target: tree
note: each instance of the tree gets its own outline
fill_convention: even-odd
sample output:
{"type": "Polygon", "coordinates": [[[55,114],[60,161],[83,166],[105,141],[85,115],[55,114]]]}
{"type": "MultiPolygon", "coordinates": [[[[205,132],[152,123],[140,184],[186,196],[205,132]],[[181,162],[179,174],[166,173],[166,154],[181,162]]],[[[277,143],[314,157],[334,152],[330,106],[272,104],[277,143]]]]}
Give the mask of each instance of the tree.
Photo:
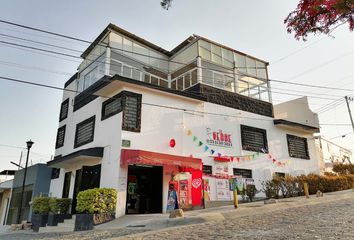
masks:
{"type": "Polygon", "coordinates": [[[319,33],[323,33],[329,35],[336,28],[341,25],[348,23],[350,32],[354,30],[354,0],[300,0],[299,4],[298,4],[296,9],[289,14],[284,21],[286,25],[288,33],[295,32],[295,38],[299,40],[299,39],[306,40],[307,36],[312,33],[316,34],[319,33]]]}
{"type": "Polygon", "coordinates": [[[160,3],[162,8],[167,10],[171,7],[172,3],[173,0],[162,0],[160,3]]]}

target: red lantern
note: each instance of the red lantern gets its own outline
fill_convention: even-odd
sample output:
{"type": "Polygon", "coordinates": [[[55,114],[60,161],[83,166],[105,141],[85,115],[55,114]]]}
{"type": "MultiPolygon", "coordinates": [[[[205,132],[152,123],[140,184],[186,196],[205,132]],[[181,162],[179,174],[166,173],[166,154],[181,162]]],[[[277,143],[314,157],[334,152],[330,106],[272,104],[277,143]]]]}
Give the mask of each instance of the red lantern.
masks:
{"type": "Polygon", "coordinates": [[[175,139],[171,139],[169,144],[171,148],[174,148],[176,144],[176,143],[175,139]]]}

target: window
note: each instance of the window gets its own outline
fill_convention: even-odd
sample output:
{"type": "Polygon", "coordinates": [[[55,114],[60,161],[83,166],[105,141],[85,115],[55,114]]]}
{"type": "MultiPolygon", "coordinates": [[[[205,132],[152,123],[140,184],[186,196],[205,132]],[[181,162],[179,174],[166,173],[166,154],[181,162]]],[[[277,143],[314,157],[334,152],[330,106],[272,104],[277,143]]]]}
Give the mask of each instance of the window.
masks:
{"type": "Polygon", "coordinates": [[[241,133],[242,149],[245,150],[259,152],[268,153],[268,149],[267,140],[266,130],[248,126],[242,125],[241,126],[241,133]]]}
{"type": "Polygon", "coordinates": [[[289,156],[291,157],[305,159],[310,159],[308,149],[307,139],[305,138],[300,137],[288,134],[287,133],[287,137],[289,156]]]}
{"type": "Polygon", "coordinates": [[[212,166],[208,165],[203,165],[203,173],[206,174],[212,174],[212,166]]]}
{"type": "Polygon", "coordinates": [[[52,168],[51,179],[55,179],[59,178],[60,172],[60,168],[52,168]]]}
{"type": "Polygon", "coordinates": [[[242,178],[252,178],[252,170],[248,169],[233,168],[233,175],[238,176],[242,176],[242,178]]]}
{"type": "Polygon", "coordinates": [[[285,173],[283,172],[274,172],[273,176],[276,177],[285,178],[285,173]]]}
{"type": "Polygon", "coordinates": [[[129,92],[125,92],[124,94],[123,101],[123,118],[122,129],[127,131],[140,132],[141,118],[141,98],[142,98],[141,94],[137,94],[129,92]]]}
{"type": "Polygon", "coordinates": [[[116,95],[113,98],[109,99],[102,103],[101,120],[104,120],[122,111],[122,104],[121,95],[120,93],[116,95]]]}
{"type": "Polygon", "coordinates": [[[69,194],[70,187],[71,177],[71,172],[67,172],[65,173],[64,182],[62,196],[62,198],[68,198],[69,194]]]}
{"type": "Polygon", "coordinates": [[[69,102],[69,98],[67,99],[63,102],[62,101],[61,107],[59,119],[59,121],[61,121],[67,118],[68,114],[69,102]]]}
{"type": "Polygon", "coordinates": [[[57,132],[56,143],[56,148],[59,148],[63,146],[64,145],[65,133],[66,129],[66,125],[65,125],[61,127],[60,127],[57,132]]]}
{"type": "Polygon", "coordinates": [[[76,125],[76,130],[75,139],[74,148],[76,148],[83,145],[93,141],[94,137],[95,117],[96,116],[93,116],[76,125]]]}

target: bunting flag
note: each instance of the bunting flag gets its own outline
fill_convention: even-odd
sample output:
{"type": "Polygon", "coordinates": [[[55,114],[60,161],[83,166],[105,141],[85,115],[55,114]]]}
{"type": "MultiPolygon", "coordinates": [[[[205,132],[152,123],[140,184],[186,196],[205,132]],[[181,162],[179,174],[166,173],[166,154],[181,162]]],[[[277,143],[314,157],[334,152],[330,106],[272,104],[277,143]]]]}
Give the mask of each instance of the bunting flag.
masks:
{"type": "Polygon", "coordinates": [[[203,147],[204,152],[208,152],[209,151],[214,159],[214,160],[228,162],[232,162],[237,161],[238,163],[242,161],[248,161],[253,160],[261,156],[261,153],[266,154],[266,155],[271,162],[276,166],[282,167],[290,163],[290,160],[284,161],[286,162],[281,162],[275,159],[271,153],[267,153],[269,151],[263,148],[259,150],[261,150],[261,152],[257,152],[253,154],[249,155],[241,156],[226,156],[222,154],[219,152],[217,152],[209,146],[204,143],[200,140],[199,140],[197,136],[193,135],[192,131],[190,129],[186,131],[186,135],[192,137],[193,142],[197,142],[198,147],[202,147],[204,144],[204,149],[203,147]],[[214,156],[215,152],[217,156],[214,156]]]}
{"type": "Polygon", "coordinates": [[[204,149],[205,152],[208,151],[209,147],[206,145],[205,144],[204,149]]]}

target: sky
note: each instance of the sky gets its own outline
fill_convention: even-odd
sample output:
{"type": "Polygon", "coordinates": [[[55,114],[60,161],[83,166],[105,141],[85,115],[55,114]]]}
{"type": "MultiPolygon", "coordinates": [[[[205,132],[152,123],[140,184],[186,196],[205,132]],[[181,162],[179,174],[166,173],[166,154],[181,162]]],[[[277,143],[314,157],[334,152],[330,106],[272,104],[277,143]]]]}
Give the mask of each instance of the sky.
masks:
{"type": "MultiPolygon", "coordinates": [[[[306,42],[295,40],[293,35],[287,33],[283,22],[288,13],[296,7],[298,1],[294,0],[217,0],[174,0],[172,8],[167,11],[161,8],[158,0],[103,0],[99,1],[89,0],[62,1],[38,0],[1,0],[0,19],[59,33],[91,41],[111,22],[131,32],[168,50],[172,49],[190,35],[197,34],[269,62],[269,78],[279,80],[349,89],[354,89],[354,33],[349,31],[345,24],[333,32],[332,37],[322,35],[310,36],[306,42]]],[[[30,157],[31,163],[47,162],[55,152],[55,140],[62,97],[61,91],[26,85],[0,80],[0,169],[17,169],[10,161],[18,163],[22,150],[24,162],[26,141],[30,139],[35,142],[32,148],[30,157]]],[[[0,43],[0,76],[22,79],[23,80],[62,87],[78,67],[80,60],[64,57],[56,57],[40,54],[33,51],[26,51],[0,43]]],[[[319,115],[321,124],[351,124],[343,96],[351,92],[299,87],[294,85],[276,83],[272,84],[273,90],[281,93],[273,93],[273,99],[275,104],[296,98],[293,94],[304,95],[308,94],[327,99],[310,98],[311,110],[325,110],[326,105],[339,99],[343,100],[319,115]]],[[[25,42],[10,39],[3,34],[64,46],[82,51],[86,49],[87,44],[38,33],[0,23],[0,41],[8,41],[29,45],[25,42]]],[[[321,125],[321,135],[351,149],[354,143],[354,134],[348,134],[344,139],[341,135],[353,132],[350,125],[321,125]]]]}

